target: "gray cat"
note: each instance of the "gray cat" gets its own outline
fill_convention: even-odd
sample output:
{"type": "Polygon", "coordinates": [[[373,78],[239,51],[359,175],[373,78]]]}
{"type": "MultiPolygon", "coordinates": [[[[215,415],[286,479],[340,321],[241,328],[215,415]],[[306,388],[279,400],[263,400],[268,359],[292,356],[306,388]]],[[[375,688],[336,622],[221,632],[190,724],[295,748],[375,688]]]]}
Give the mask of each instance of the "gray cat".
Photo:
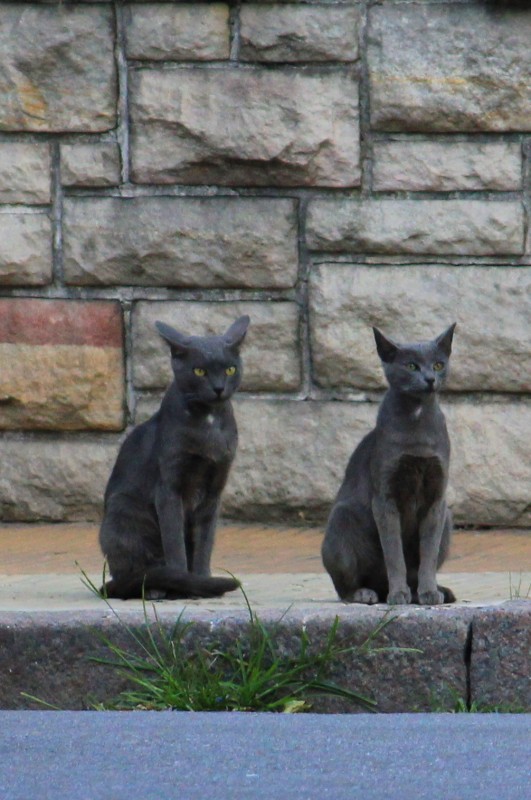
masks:
{"type": "Polygon", "coordinates": [[[322,559],[342,601],[370,604],[384,602],[395,605],[413,602],[429,605],[456,601],[452,591],[436,584],[436,571],[447,557],[453,520],[445,501],[449,465],[450,445],[444,416],[439,406],[437,396],[448,374],[454,324],[434,341],[411,344],[398,344],[388,339],[377,329],[373,328],[377,348],[389,386],[380,407],[375,428],[364,438],[351,456],[345,476],[330,515],[322,548],[322,559]]]}
{"type": "Polygon", "coordinates": [[[223,335],[201,337],[184,335],[164,323],[156,322],[157,330],[170,346],[174,378],[156,414],[132,431],[123,444],[108,483],[105,495],[104,517],[100,532],[100,542],[112,579],[101,589],[106,596],[124,599],[146,597],[150,599],[218,596],[239,586],[235,579],[210,577],[210,564],[221,492],[224,488],[237,447],[237,430],[230,399],[241,383],[242,367],[239,352],[250,321],[248,316],[241,316],[223,335]]]}

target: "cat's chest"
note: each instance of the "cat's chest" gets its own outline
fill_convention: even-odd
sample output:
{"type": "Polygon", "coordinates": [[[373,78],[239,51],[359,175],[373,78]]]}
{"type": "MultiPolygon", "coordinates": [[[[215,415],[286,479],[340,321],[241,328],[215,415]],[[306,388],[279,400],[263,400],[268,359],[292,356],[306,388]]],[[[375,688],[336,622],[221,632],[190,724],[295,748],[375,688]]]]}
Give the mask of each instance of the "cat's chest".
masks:
{"type": "Polygon", "coordinates": [[[177,446],[180,456],[184,459],[189,456],[195,459],[199,458],[214,463],[231,462],[235,455],[237,444],[237,435],[236,428],[232,420],[221,418],[212,413],[204,416],[200,421],[181,429],[177,446]]]}

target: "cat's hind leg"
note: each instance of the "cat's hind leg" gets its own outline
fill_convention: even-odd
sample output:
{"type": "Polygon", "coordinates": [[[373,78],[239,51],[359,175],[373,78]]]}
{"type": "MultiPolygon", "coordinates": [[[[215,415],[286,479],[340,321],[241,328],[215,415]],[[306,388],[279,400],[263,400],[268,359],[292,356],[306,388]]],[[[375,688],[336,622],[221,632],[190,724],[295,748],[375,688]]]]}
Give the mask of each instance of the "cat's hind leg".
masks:
{"type": "Polygon", "coordinates": [[[321,551],[323,563],[331,578],[339,598],[344,602],[359,603],[370,605],[379,602],[380,598],[375,590],[363,585],[361,580],[360,559],[356,549],[356,530],[361,521],[353,508],[343,503],[338,503],[331,511],[321,551]]]}

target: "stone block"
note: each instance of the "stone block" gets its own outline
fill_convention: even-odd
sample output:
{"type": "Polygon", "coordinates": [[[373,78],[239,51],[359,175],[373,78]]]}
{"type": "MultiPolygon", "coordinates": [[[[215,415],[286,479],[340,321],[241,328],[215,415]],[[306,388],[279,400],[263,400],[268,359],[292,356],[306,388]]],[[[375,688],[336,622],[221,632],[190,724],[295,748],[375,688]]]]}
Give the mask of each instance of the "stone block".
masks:
{"type": "Polygon", "coordinates": [[[16,3],[2,5],[3,24],[0,33],[0,95],[3,99],[0,109],[0,131],[71,132],[96,132],[109,130],[116,125],[116,72],[115,68],[113,10],[106,4],[84,6],[59,4],[49,5],[16,3]]]}
{"type": "Polygon", "coordinates": [[[370,8],[368,57],[371,100],[371,123],[376,129],[394,131],[452,132],[459,131],[527,131],[531,129],[531,93],[528,79],[531,69],[531,16],[526,8],[492,6],[481,3],[387,3],[370,8]]]}
{"type": "Polygon", "coordinates": [[[51,199],[51,163],[50,148],[48,143],[33,143],[5,141],[0,143],[0,203],[35,204],[49,204],[51,199]]]}
{"type": "Polygon", "coordinates": [[[0,399],[0,429],[43,429],[62,430],[91,429],[120,430],[124,423],[124,383],[122,314],[118,303],[53,300],[22,298],[0,298],[0,354],[2,366],[2,381],[0,399]]]}
{"type": "Polygon", "coordinates": [[[360,10],[358,5],[337,6],[325,5],[296,5],[280,6],[276,4],[269,6],[247,3],[242,6],[240,13],[241,27],[241,60],[246,61],[279,62],[285,63],[305,61],[318,62],[342,61],[346,62],[358,60],[359,55],[358,39],[360,20],[360,10]]]}
{"type": "Polygon", "coordinates": [[[229,30],[229,9],[227,4],[221,3],[196,4],[186,3],[178,4],[142,3],[126,7],[127,23],[126,54],[128,58],[141,60],[194,61],[228,59],[230,53],[229,30]]]}
{"type": "Polygon", "coordinates": [[[120,166],[120,154],[118,145],[113,142],[102,142],[100,143],[89,143],[61,144],[61,182],[63,186],[97,187],[114,186],[119,184],[121,179],[120,166]]]}
{"type": "Polygon", "coordinates": [[[298,306],[291,302],[222,302],[141,302],[136,304],[133,320],[133,354],[134,384],[140,388],[166,387],[172,379],[169,349],[155,329],[155,320],[161,320],[184,332],[198,335],[223,333],[238,316],[249,314],[251,323],[242,352],[244,371],[242,389],[249,391],[292,391],[299,388],[301,375],[300,359],[298,353],[299,323],[298,306]]]}
{"type": "MultiPolygon", "coordinates": [[[[374,427],[378,404],[349,402],[250,400],[240,398],[236,403],[236,413],[240,434],[238,454],[224,496],[225,513],[230,517],[284,520],[288,517],[324,521],[343,478],[348,459],[359,442],[374,427]]],[[[442,405],[447,417],[452,446],[450,499],[457,524],[525,526],[530,524],[529,491],[531,468],[527,454],[527,444],[522,434],[531,423],[531,406],[516,401],[511,403],[486,402],[477,404],[469,402],[448,403],[443,397],[442,405]]]]}
{"type": "Polygon", "coordinates": [[[471,700],[481,707],[500,707],[503,711],[531,711],[531,682],[529,674],[529,659],[531,651],[531,603],[528,599],[508,602],[496,607],[485,609],[478,609],[474,616],[473,626],[471,662],[471,700]]]}
{"type": "Polygon", "coordinates": [[[373,185],[375,190],[436,191],[471,190],[488,190],[507,191],[520,189],[522,184],[522,156],[520,144],[511,142],[490,142],[408,141],[399,140],[387,142],[375,142],[373,156],[373,185]]]}
{"type": "Polygon", "coordinates": [[[461,200],[343,199],[314,199],[308,206],[307,240],[310,249],[328,252],[361,252],[387,254],[485,255],[522,254],[524,244],[524,217],[522,203],[510,201],[461,200]]]}
{"type": "Polygon", "coordinates": [[[321,72],[315,69],[296,70],[287,68],[265,70],[253,67],[226,69],[206,67],[179,69],[134,69],[130,73],[132,151],[132,180],[137,183],[179,183],[254,186],[315,186],[348,187],[358,185],[360,180],[359,151],[358,85],[350,71],[343,69],[321,72]]]}
{"type": "Polygon", "coordinates": [[[3,465],[0,483],[0,517],[5,521],[95,521],[101,518],[104,490],[118,451],[119,435],[108,435],[92,440],[73,435],[67,438],[29,438],[14,434],[5,435],[0,440],[0,458],[3,465]]]}
{"type": "Polygon", "coordinates": [[[72,198],[64,200],[64,266],[66,283],[78,285],[136,285],[193,287],[288,288],[296,283],[298,263],[296,206],[293,200],[260,198],[210,198],[140,197],[136,198],[72,198]]]}
{"type": "Polygon", "coordinates": [[[531,269],[526,267],[425,265],[395,266],[340,264],[321,264],[313,269],[310,284],[310,323],[314,380],[322,387],[372,389],[386,387],[371,328],[376,326],[400,343],[431,339],[443,332],[453,322],[457,320],[448,390],[460,391],[531,392],[531,332],[528,321],[531,292],[531,269]]]}
{"type": "Polygon", "coordinates": [[[0,210],[0,285],[43,285],[51,282],[52,276],[52,224],[48,214],[34,212],[18,208],[16,210],[4,209],[0,210]]]}

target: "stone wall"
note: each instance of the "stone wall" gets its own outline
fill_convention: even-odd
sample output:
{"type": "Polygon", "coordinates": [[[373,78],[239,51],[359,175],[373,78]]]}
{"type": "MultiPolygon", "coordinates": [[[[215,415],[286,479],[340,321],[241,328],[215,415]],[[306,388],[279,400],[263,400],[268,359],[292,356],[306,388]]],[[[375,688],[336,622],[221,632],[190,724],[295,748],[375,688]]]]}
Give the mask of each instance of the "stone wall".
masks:
{"type": "Polygon", "coordinates": [[[521,526],[531,523],[529,446],[531,377],[531,169],[531,6],[516,2],[409,0],[268,3],[256,2],[0,2],[0,513],[4,520],[97,519],[107,476],[124,432],[154,409],[170,376],[167,354],[152,325],[157,318],[191,332],[222,329],[240,312],[253,318],[245,353],[246,378],[237,406],[242,445],[224,500],[226,515],[260,519],[324,519],[351,451],[372,425],[384,384],[372,341],[371,324],[398,338],[430,338],[457,320],[453,376],[444,399],[453,443],[451,499],[458,524],[521,526]]]}

